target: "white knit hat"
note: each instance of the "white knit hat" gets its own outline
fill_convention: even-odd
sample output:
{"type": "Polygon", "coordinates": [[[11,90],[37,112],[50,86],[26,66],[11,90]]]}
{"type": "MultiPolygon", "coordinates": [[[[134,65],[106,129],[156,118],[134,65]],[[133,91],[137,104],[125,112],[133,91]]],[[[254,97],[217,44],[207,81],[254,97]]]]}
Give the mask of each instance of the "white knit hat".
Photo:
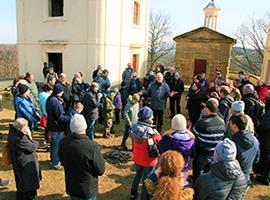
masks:
{"type": "Polygon", "coordinates": [[[79,133],[77,134],[85,132],[87,128],[87,124],[85,119],[83,115],[79,114],[75,114],[71,119],[70,122],[70,128],[72,133],[79,133]]]}
{"type": "Polygon", "coordinates": [[[236,101],[231,104],[231,109],[237,112],[244,112],[245,108],[245,103],[242,101],[236,101]]]}
{"type": "Polygon", "coordinates": [[[185,116],[181,114],[178,114],[174,116],[171,122],[171,128],[174,130],[186,130],[187,126],[187,122],[185,116]]]}

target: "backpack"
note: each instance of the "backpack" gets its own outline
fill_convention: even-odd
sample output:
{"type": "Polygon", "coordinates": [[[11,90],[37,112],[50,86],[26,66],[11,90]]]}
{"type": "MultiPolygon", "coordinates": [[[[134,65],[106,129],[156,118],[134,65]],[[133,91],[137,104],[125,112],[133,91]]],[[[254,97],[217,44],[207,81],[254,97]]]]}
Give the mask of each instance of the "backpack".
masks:
{"type": "Polygon", "coordinates": [[[265,104],[259,99],[251,98],[249,99],[252,104],[248,110],[249,111],[245,114],[249,115],[252,118],[254,125],[255,128],[259,126],[260,124],[265,111],[265,104]]]}

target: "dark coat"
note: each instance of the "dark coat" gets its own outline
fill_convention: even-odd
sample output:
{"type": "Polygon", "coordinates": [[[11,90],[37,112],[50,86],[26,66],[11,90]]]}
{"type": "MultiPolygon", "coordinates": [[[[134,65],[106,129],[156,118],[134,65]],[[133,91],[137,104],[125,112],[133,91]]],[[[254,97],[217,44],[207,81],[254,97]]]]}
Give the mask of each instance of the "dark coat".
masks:
{"type": "Polygon", "coordinates": [[[59,157],[61,162],[64,167],[65,172],[66,188],[66,192],[71,196],[80,198],[87,199],[97,194],[98,190],[98,176],[100,176],[104,173],[105,169],[105,163],[99,147],[93,142],[85,135],[81,135],[74,133],[67,137],[62,140],[59,145],[59,157]]]}
{"type": "Polygon", "coordinates": [[[29,137],[13,127],[14,126],[10,125],[10,129],[8,137],[8,145],[11,157],[16,184],[17,191],[22,192],[26,192],[33,191],[39,189],[39,183],[41,179],[41,172],[39,164],[36,153],[36,151],[39,145],[38,141],[33,140],[31,141],[29,137]]]}
{"type": "Polygon", "coordinates": [[[57,81],[56,84],[60,84],[62,85],[64,89],[64,94],[63,92],[62,98],[64,102],[63,101],[63,106],[66,111],[70,108],[72,101],[72,95],[71,86],[69,84],[65,84],[60,81],[57,81]]]}
{"type": "Polygon", "coordinates": [[[247,131],[241,131],[232,135],[232,141],[234,141],[236,145],[237,149],[237,156],[236,158],[239,162],[241,166],[243,172],[248,182],[250,181],[250,177],[249,173],[251,172],[253,164],[258,162],[260,157],[259,143],[255,136],[249,132],[247,131]]]}
{"type": "Polygon", "coordinates": [[[247,186],[247,182],[239,164],[237,160],[233,160],[231,161],[221,161],[217,163],[212,164],[210,172],[202,175],[198,178],[195,184],[196,198],[194,199],[199,200],[239,200],[243,199],[247,186]]]}
{"type": "Polygon", "coordinates": [[[78,80],[74,78],[72,82],[72,87],[71,85],[72,90],[72,94],[73,102],[80,101],[81,101],[84,95],[84,82],[78,82],[78,80]]]}
{"type": "Polygon", "coordinates": [[[169,85],[171,92],[178,92],[172,97],[181,97],[182,93],[184,90],[184,84],[182,80],[180,79],[174,79],[170,82],[172,83],[169,85]]]}
{"type": "Polygon", "coordinates": [[[98,112],[99,103],[97,94],[92,91],[90,91],[83,97],[82,102],[84,106],[84,109],[82,113],[84,116],[87,122],[87,123],[91,120],[97,120],[99,116],[99,110],[98,112]]]}
{"type": "Polygon", "coordinates": [[[229,119],[228,118],[230,109],[231,107],[231,105],[233,102],[234,101],[232,97],[228,96],[223,97],[225,98],[220,99],[219,104],[219,111],[226,123],[229,119]]]}
{"type": "Polygon", "coordinates": [[[53,94],[52,95],[48,97],[46,104],[47,116],[48,116],[47,121],[47,127],[48,131],[56,132],[60,132],[64,131],[64,127],[65,123],[69,122],[70,118],[70,116],[66,115],[64,111],[62,103],[60,99],[57,95],[53,94]]]}
{"type": "Polygon", "coordinates": [[[196,139],[195,142],[196,154],[202,154],[213,155],[214,150],[217,144],[223,139],[225,131],[226,131],[226,126],[224,120],[217,114],[211,114],[203,118],[196,123],[193,129],[193,131],[195,134],[196,139]]]}
{"type": "Polygon", "coordinates": [[[131,80],[129,88],[129,95],[132,95],[141,91],[143,86],[142,83],[139,78],[135,79],[135,80],[133,79],[131,80]]]}
{"type": "Polygon", "coordinates": [[[254,123],[255,128],[257,128],[259,125],[261,120],[264,113],[264,106],[262,102],[260,102],[258,96],[255,94],[247,94],[245,95],[244,95],[242,100],[244,101],[245,105],[245,111],[244,109],[245,114],[249,115],[252,119],[254,123]]]}
{"type": "Polygon", "coordinates": [[[165,105],[166,99],[168,96],[170,92],[170,89],[167,83],[163,83],[160,85],[159,86],[155,80],[144,93],[144,96],[152,98],[151,99],[151,108],[154,110],[163,110],[165,109],[165,105]]]}

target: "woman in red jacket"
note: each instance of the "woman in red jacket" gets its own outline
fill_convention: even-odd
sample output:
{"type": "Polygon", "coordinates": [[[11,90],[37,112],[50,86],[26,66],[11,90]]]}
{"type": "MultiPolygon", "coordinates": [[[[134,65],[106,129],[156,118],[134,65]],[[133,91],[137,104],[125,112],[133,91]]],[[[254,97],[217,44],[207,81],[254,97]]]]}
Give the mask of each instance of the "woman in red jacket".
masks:
{"type": "MultiPolygon", "coordinates": [[[[136,174],[133,181],[131,192],[131,199],[137,199],[138,194],[137,189],[142,177],[143,182],[147,176],[152,172],[154,167],[157,163],[158,159],[158,150],[155,148],[157,143],[161,140],[161,136],[154,127],[153,122],[153,111],[148,107],[143,107],[138,113],[138,122],[131,127],[130,131],[133,141],[133,158],[136,165],[136,174]]],[[[143,185],[141,195],[141,200],[149,199],[145,186],[143,185]]]]}

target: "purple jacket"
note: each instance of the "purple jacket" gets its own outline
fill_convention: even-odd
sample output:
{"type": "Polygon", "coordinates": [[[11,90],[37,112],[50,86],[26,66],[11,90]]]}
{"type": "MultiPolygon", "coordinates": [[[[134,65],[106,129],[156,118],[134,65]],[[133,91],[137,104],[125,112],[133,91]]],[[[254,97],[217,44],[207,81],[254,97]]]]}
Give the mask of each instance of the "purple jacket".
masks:
{"type": "Polygon", "coordinates": [[[169,135],[164,135],[161,140],[158,144],[159,150],[163,153],[169,150],[173,150],[181,153],[182,154],[185,161],[185,168],[184,166],[183,172],[187,172],[188,170],[190,157],[192,154],[194,148],[195,136],[194,138],[186,131],[176,131],[169,136],[169,135]]]}
{"type": "Polygon", "coordinates": [[[119,92],[117,92],[114,98],[113,103],[116,109],[117,109],[121,110],[122,108],[122,104],[121,93],[119,92]]]}

